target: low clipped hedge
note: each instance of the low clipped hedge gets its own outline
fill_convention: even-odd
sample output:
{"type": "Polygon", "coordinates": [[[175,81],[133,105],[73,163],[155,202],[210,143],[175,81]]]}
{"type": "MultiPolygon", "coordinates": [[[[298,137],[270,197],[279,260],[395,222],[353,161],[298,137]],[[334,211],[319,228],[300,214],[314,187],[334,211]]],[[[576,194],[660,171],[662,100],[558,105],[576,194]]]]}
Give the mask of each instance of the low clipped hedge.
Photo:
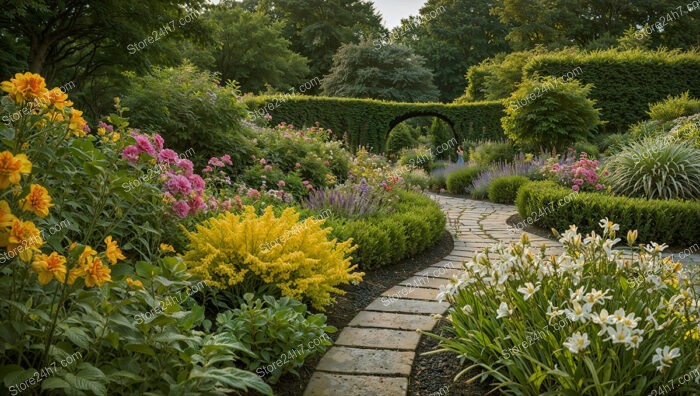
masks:
{"type": "Polygon", "coordinates": [[[483,170],[479,167],[467,167],[469,168],[460,169],[453,172],[447,177],[446,184],[447,189],[449,193],[463,195],[467,193],[467,189],[472,183],[472,182],[483,170]]]}
{"type": "Polygon", "coordinates": [[[330,236],[342,241],[352,238],[354,244],[359,247],[352,253],[353,263],[357,264],[364,270],[369,270],[396,263],[406,258],[416,254],[435,244],[440,238],[445,227],[445,218],[444,214],[437,204],[425,195],[419,193],[404,191],[397,191],[401,201],[395,205],[395,211],[391,213],[360,220],[328,220],[326,224],[333,229],[330,236]]]}
{"type": "Polygon", "coordinates": [[[497,203],[512,205],[516,200],[519,189],[524,185],[530,182],[529,178],[522,176],[502,176],[504,177],[499,177],[492,180],[488,187],[488,197],[490,201],[497,203]]]}
{"type": "Polygon", "coordinates": [[[339,137],[347,133],[345,140],[349,147],[354,148],[364,146],[380,152],[384,151],[389,131],[404,120],[419,116],[436,116],[448,121],[460,141],[485,139],[500,140],[504,138],[500,120],[504,115],[504,106],[500,101],[454,104],[430,103],[404,103],[375,100],[294,95],[282,96],[258,96],[246,98],[244,102],[253,117],[257,116],[261,117],[267,113],[271,114],[273,123],[288,122],[298,127],[314,125],[318,122],[321,126],[335,131],[339,137]]]}
{"type": "Polygon", "coordinates": [[[628,230],[639,230],[638,242],[643,243],[654,242],[664,242],[672,246],[685,247],[692,246],[700,241],[700,201],[654,200],[609,196],[598,193],[575,193],[552,182],[532,182],[522,187],[519,191],[516,202],[520,217],[528,224],[533,224],[546,229],[566,230],[571,224],[576,224],[581,232],[600,231],[599,221],[606,217],[620,225],[620,235],[624,236],[628,230]]]}
{"type": "Polygon", "coordinates": [[[643,51],[639,50],[625,51],[609,50],[575,54],[569,51],[539,55],[532,58],[523,69],[524,77],[531,78],[535,76],[563,76],[575,70],[579,71],[575,78],[585,84],[594,84],[591,95],[601,109],[601,118],[609,123],[604,128],[610,132],[623,131],[630,125],[647,118],[648,104],[663,100],[669,95],[679,95],[687,91],[694,97],[700,97],[700,54],[691,52],[643,51]]]}

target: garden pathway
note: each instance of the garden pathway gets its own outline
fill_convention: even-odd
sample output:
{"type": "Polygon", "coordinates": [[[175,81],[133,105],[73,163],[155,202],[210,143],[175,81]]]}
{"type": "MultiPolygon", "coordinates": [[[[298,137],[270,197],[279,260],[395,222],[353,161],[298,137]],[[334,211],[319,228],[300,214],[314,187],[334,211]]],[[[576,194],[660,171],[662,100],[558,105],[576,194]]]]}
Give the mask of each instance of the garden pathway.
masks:
{"type": "MultiPolygon", "coordinates": [[[[499,242],[518,242],[522,232],[507,224],[506,220],[517,212],[513,205],[503,205],[460,198],[432,195],[445,212],[448,220],[447,229],[454,237],[454,250],[441,261],[417,273],[412,277],[385,291],[382,296],[371,303],[350,322],[340,333],[334,345],[321,359],[305,391],[304,396],[338,395],[351,396],[406,396],[412,365],[420,338],[415,329],[431,331],[436,323],[432,316],[446,313],[449,304],[436,301],[439,287],[447,284],[452,276],[458,273],[462,261],[472,256],[474,252],[499,242]]],[[[532,234],[528,234],[533,247],[545,244],[547,254],[559,254],[562,250],[560,243],[532,234]]],[[[689,255],[688,260],[700,263],[700,255],[689,255]]]]}

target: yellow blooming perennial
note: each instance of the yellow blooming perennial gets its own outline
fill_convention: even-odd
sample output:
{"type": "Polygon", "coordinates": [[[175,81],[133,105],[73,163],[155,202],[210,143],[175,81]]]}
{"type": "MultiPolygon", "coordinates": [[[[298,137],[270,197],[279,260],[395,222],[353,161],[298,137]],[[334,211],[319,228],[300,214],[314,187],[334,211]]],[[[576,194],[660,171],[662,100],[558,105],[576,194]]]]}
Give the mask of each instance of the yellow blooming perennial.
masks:
{"type": "Polygon", "coordinates": [[[351,265],[351,258],[347,256],[355,249],[349,241],[339,243],[335,240],[329,241],[327,236],[331,229],[321,227],[323,220],[308,219],[299,223],[299,214],[292,208],[286,209],[279,218],[275,216],[271,207],[267,208],[262,216],[256,216],[254,207],[246,207],[241,215],[224,213],[197,226],[196,231],[187,233],[190,241],[184,260],[193,275],[202,278],[207,285],[223,289],[241,284],[258,286],[273,285],[285,296],[298,299],[307,299],[318,309],[334,301],[330,293],[344,294],[336,285],[360,281],[364,273],[354,272],[356,265],[351,265]]]}

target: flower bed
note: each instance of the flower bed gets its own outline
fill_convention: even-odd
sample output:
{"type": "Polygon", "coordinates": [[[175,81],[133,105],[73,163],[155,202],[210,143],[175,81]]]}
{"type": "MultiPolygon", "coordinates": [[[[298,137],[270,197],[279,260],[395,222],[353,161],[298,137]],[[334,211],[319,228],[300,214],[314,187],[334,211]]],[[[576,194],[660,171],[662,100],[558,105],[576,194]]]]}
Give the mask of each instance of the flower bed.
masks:
{"type": "MultiPolygon", "coordinates": [[[[463,264],[464,272],[440,294],[451,302],[448,319],[454,338],[442,338],[438,348],[456,354],[461,361],[484,370],[473,379],[489,377],[501,391],[511,394],[650,394],[676,380],[697,372],[700,359],[698,295],[682,265],[659,255],[665,247],[655,244],[643,246],[631,259],[621,257],[622,253],[612,249],[621,239],[616,237],[621,227],[605,219],[600,222],[602,235],[593,233],[583,237],[574,225],[560,236],[566,252],[558,256],[547,256],[529,243],[526,235],[516,244],[499,246],[478,254],[463,264]]],[[[692,381],[676,382],[676,391],[686,395],[698,387],[699,375],[692,381]]],[[[629,232],[627,239],[630,246],[634,245],[637,232],[629,232]]]]}

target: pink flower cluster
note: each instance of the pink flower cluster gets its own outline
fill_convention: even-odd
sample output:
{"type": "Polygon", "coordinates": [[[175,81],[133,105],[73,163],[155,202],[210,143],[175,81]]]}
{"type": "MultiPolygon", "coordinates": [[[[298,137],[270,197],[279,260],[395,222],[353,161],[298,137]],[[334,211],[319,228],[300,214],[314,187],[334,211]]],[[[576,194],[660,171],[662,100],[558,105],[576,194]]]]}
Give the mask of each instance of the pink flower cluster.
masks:
{"type": "Polygon", "coordinates": [[[575,191],[591,191],[604,189],[605,185],[600,182],[601,175],[599,173],[599,168],[600,164],[598,160],[590,160],[587,153],[581,152],[577,160],[574,150],[569,150],[573,155],[573,157],[566,157],[563,162],[555,163],[548,163],[544,168],[545,173],[557,179],[559,182],[575,191]]]}
{"type": "Polygon", "coordinates": [[[181,157],[173,150],[164,148],[164,139],[158,134],[151,136],[134,131],[130,134],[135,140],[135,144],[125,147],[121,154],[123,159],[136,164],[142,157],[149,161],[154,160],[158,163],[158,167],[163,170],[160,178],[163,182],[164,195],[167,202],[171,204],[172,211],[181,218],[196,214],[201,210],[206,212],[207,208],[204,199],[204,192],[206,184],[202,177],[194,173],[194,166],[190,160],[181,157]]]}

